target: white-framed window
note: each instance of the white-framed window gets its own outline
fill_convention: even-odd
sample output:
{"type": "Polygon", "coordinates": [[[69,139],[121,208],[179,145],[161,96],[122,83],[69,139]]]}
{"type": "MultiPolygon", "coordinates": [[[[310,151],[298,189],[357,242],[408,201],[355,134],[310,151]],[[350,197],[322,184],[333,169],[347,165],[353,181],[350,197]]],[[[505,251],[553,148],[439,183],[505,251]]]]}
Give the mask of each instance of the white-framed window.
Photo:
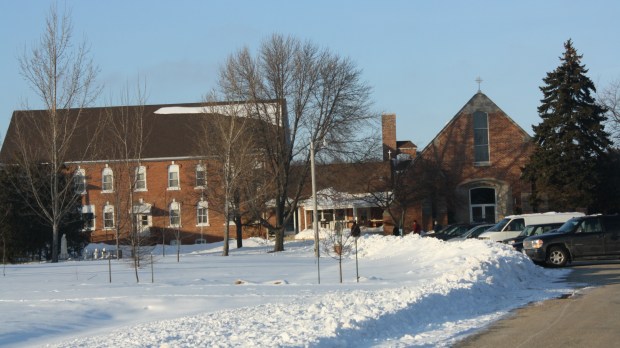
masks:
{"type": "Polygon", "coordinates": [[[152,218],[151,209],[152,205],[143,201],[141,198],[138,203],[133,205],[133,213],[135,217],[136,227],[138,232],[144,235],[149,233],[150,229],[152,225],[152,218]]]}
{"type": "Polygon", "coordinates": [[[75,192],[78,194],[85,194],[86,192],[86,173],[84,168],[78,167],[78,168],[75,172],[73,180],[74,180],[74,184],[75,192]]]}
{"type": "Polygon", "coordinates": [[[81,216],[83,224],[82,230],[85,231],[91,231],[95,230],[96,225],[95,222],[95,206],[93,205],[85,205],[81,207],[81,216]]]}
{"type": "Polygon", "coordinates": [[[103,228],[106,229],[114,229],[115,225],[114,216],[114,206],[109,204],[109,202],[107,202],[103,209],[103,228]]]}
{"type": "Polygon", "coordinates": [[[168,190],[179,190],[180,188],[179,175],[179,166],[173,162],[172,164],[168,166],[168,190]]]}
{"type": "Polygon", "coordinates": [[[473,115],[474,141],[474,164],[484,165],[490,163],[489,146],[489,139],[488,118],[488,114],[480,111],[476,111],[473,115]]]}
{"type": "Polygon", "coordinates": [[[135,171],[135,190],[138,191],[145,191],[147,190],[147,186],[146,167],[144,166],[138,166],[135,171]]]}
{"type": "Polygon", "coordinates": [[[495,223],[496,201],[496,192],[494,188],[486,187],[479,187],[470,189],[470,222],[478,222],[495,223]]]}
{"type": "Polygon", "coordinates": [[[172,227],[180,227],[181,225],[181,207],[180,203],[173,199],[173,200],[169,207],[169,226],[172,227]]]}
{"type": "Polygon", "coordinates": [[[197,215],[197,226],[209,226],[208,209],[208,202],[201,199],[198,203],[197,206],[196,217],[197,215]]]}
{"type": "Polygon", "coordinates": [[[196,177],[195,187],[198,188],[206,188],[207,182],[206,172],[206,168],[204,164],[198,164],[196,166],[195,179],[196,177]]]}
{"type": "Polygon", "coordinates": [[[106,193],[113,192],[113,180],[114,182],[113,176],[113,172],[111,168],[110,168],[106,165],[102,172],[102,192],[106,193]]]}

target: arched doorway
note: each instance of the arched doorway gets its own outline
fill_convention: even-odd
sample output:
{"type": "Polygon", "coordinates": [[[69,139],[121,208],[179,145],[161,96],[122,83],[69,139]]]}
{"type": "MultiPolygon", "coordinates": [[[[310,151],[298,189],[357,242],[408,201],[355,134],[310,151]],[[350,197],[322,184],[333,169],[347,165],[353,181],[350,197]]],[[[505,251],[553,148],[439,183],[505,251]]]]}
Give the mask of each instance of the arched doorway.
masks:
{"type": "Polygon", "coordinates": [[[486,187],[474,188],[470,190],[470,220],[473,222],[483,222],[494,223],[496,220],[495,216],[496,210],[496,194],[495,189],[486,187]]]}

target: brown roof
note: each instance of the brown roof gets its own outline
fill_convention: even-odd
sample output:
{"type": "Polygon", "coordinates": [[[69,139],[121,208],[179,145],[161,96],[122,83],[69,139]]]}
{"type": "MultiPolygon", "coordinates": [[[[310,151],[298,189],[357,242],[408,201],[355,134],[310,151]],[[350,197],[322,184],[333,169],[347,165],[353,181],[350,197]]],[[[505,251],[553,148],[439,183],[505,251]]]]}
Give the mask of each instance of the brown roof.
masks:
{"type": "MultiPolygon", "coordinates": [[[[182,111],[208,107],[213,108],[240,103],[192,103],[190,104],[127,106],[92,108],[63,110],[62,115],[71,120],[78,120],[77,130],[71,139],[70,149],[65,158],[67,162],[110,160],[114,159],[113,152],[109,151],[109,143],[114,140],[112,126],[108,121],[96,137],[97,125],[106,120],[118,124],[123,116],[128,114],[137,113],[141,115],[147,136],[140,158],[145,159],[191,157],[205,154],[200,151],[201,136],[206,122],[215,122],[218,118],[229,117],[215,112],[198,113],[182,111]],[[86,147],[94,138],[98,139],[96,146],[85,152],[86,147]],[[178,111],[171,113],[165,113],[157,112],[165,108],[178,111]]],[[[30,143],[42,147],[46,146],[46,136],[36,131],[35,123],[39,120],[44,120],[47,110],[14,111],[0,154],[0,162],[8,163],[17,149],[17,124],[22,125],[21,129],[25,129],[30,143]]],[[[250,122],[259,122],[252,118],[250,122]]]]}
{"type": "Polygon", "coordinates": [[[404,140],[406,141],[397,141],[397,149],[404,148],[416,148],[417,150],[417,146],[415,144],[408,140],[404,140]]]}
{"type": "MultiPolygon", "coordinates": [[[[390,161],[382,161],[380,162],[342,163],[317,165],[316,170],[317,192],[331,187],[338,192],[344,192],[352,194],[361,193],[366,193],[370,190],[374,190],[385,189],[385,187],[378,187],[379,179],[383,178],[386,183],[390,176],[390,161]]],[[[311,185],[311,177],[309,174],[300,197],[305,198],[311,197],[312,188],[311,185]]]]}

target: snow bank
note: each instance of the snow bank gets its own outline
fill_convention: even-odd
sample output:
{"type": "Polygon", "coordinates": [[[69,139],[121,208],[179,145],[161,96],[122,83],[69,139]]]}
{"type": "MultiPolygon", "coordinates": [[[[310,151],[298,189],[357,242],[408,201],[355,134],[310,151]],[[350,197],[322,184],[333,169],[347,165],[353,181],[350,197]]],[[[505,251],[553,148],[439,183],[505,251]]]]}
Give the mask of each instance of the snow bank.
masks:
{"type": "MultiPolygon", "coordinates": [[[[154,284],[99,284],[103,291],[95,291],[87,285],[70,296],[82,304],[82,312],[71,312],[79,319],[46,338],[45,347],[198,347],[271,347],[294,346],[333,347],[408,346],[446,346],[503,316],[514,308],[559,295],[566,290],[566,285],[558,282],[568,271],[543,269],[534,265],[523,255],[502,244],[471,240],[453,243],[411,235],[403,237],[367,235],[358,239],[358,266],[361,281],[356,283],[355,254],[348,254],[343,263],[344,283],[338,283],[338,261],[327,257],[320,258],[321,284],[317,284],[317,266],[312,242],[290,241],[283,253],[269,253],[273,243],[257,239],[244,240],[244,249],[232,249],[229,257],[219,257],[221,245],[202,245],[204,249],[187,252],[179,264],[170,257],[160,260],[158,279],[154,284]],[[102,296],[103,301],[120,303],[135,311],[121,315],[113,315],[88,289],[102,296]],[[93,311],[101,314],[95,320],[87,315],[93,311]],[[149,309],[140,311],[136,304],[149,309]]],[[[41,306],[39,316],[22,316],[23,326],[34,328],[54,315],[41,306]]],[[[9,322],[3,329],[14,339],[3,343],[42,345],[42,340],[30,340],[10,330],[17,325],[9,322]]],[[[71,284],[65,284],[66,289],[59,288],[59,293],[43,296],[51,302],[69,289],[71,284]]],[[[57,301],[54,310],[73,311],[64,301],[57,301]]],[[[34,297],[34,288],[23,291],[23,298],[34,297]]],[[[26,300],[22,305],[37,306],[37,301],[26,300]]],[[[17,310],[9,305],[4,301],[0,309],[17,310]]],[[[49,265],[50,280],[57,268],[49,265]]],[[[4,299],[8,292],[2,290],[4,299]]]]}

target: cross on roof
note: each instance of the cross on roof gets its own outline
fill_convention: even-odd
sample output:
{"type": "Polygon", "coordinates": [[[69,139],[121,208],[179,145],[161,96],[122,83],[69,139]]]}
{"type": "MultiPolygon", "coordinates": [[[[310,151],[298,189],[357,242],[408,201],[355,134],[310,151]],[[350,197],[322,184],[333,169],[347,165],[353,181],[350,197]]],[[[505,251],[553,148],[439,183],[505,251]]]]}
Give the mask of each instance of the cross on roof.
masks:
{"type": "Polygon", "coordinates": [[[478,92],[481,92],[480,85],[481,87],[481,83],[484,81],[479,77],[477,77],[475,81],[478,83],[478,92]]]}

